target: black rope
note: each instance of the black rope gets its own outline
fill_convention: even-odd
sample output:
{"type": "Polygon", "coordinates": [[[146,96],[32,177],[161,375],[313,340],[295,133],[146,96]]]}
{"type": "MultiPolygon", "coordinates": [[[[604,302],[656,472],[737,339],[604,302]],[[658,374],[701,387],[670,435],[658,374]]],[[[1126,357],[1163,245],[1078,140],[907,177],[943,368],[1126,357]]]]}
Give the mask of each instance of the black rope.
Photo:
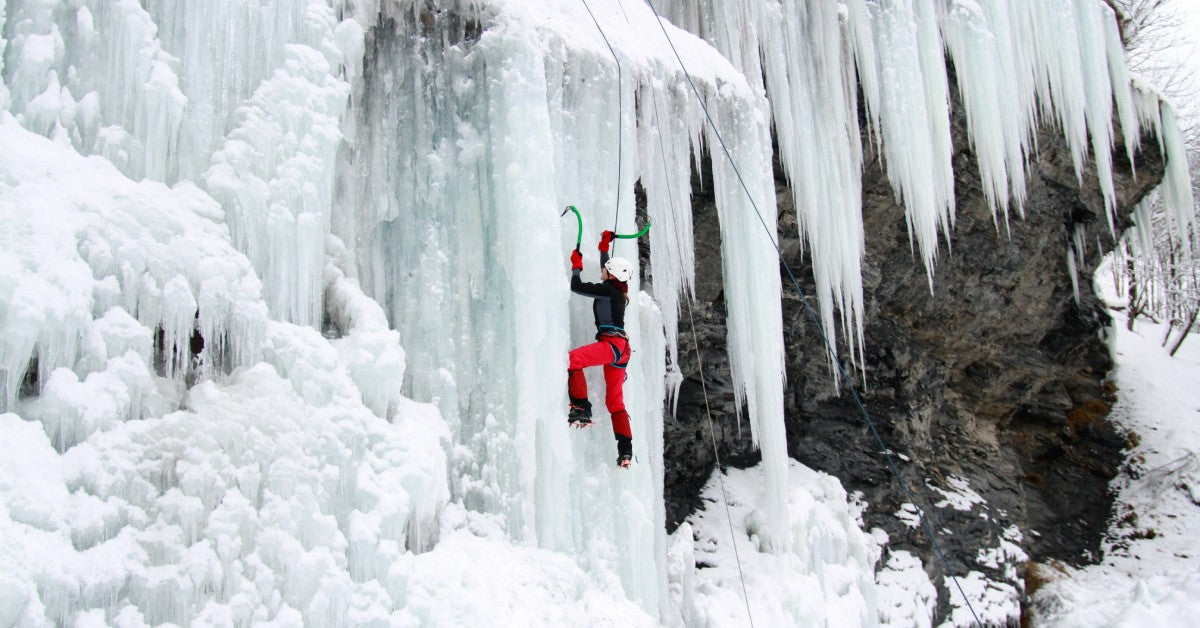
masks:
{"type": "MultiPolygon", "coordinates": [[[[742,563],[737,545],[737,536],[734,529],[727,491],[724,480],[724,474],[716,436],[709,395],[708,395],[698,337],[694,322],[693,307],[694,297],[686,300],[699,378],[705,405],[705,409],[711,445],[713,450],[721,494],[733,551],[740,581],[744,603],[751,628],[755,626],[749,601],[742,563]]],[[[658,133],[658,142],[665,180],[668,191],[668,197],[673,211],[678,212],[674,190],[671,186],[664,146],[661,133],[658,133]]],[[[662,125],[658,106],[656,102],[653,113],[657,127],[662,125]]]]}
{"type": "MultiPolygon", "coordinates": [[[[736,175],[739,182],[775,249],[779,259],[798,294],[814,327],[833,358],[835,354],[833,346],[826,334],[804,291],[784,257],[782,252],[746,184],[702,98],[658,14],[650,0],[644,0],[653,12],[683,72],[692,91],[696,97],[714,134],[736,175]]],[[[833,359],[841,376],[846,382],[856,406],[866,421],[872,434],[880,446],[889,466],[907,499],[915,505],[917,501],[905,482],[902,472],[895,463],[891,453],[864,405],[841,360],[833,359]]],[[[948,562],[932,528],[928,522],[928,516],[921,516],[921,525],[930,539],[935,552],[946,571],[946,576],[951,578],[978,625],[983,625],[959,581],[951,572],[948,562]]]]}
{"type": "MultiPolygon", "coordinates": [[[[616,233],[618,224],[622,178],[623,134],[623,77],[622,68],[616,53],[586,0],[581,0],[613,57],[617,67],[618,75],[618,90],[617,127],[618,143],[616,205],[614,209],[614,215],[612,231],[616,233]]],[[[615,238],[610,245],[612,252],[615,256],[616,243],[615,238]]]]}
{"type": "MultiPolygon", "coordinates": [[[[619,96],[618,119],[618,152],[617,205],[614,211],[613,231],[616,231],[619,212],[621,181],[621,158],[623,154],[623,133],[621,127],[623,120],[623,98],[621,65],[618,58],[601,26],[585,0],[581,0],[609,49],[618,68],[618,92],[619,96]]],[[[755,626],[750,608],[743,570],[738,549],[724,482],[723,473],[718,472],[718,476],[727,520],[731,536],[731,541],[742,589],[743,597],[751,628],[755,626]]],[[[697,361],[700,371],[701,384],[704,395],[710,437],[718,470],[721,469],[719,450],[717,444],[711,410],[703,375],[702,363],[697,336],[692,315],[691,302],[688,309],[697,361]]],[[[666,166],[661,136],[659,140],[660,153],[666,166]]],[[[674,208],[674,197],[671,191],[671,201],[674,208]]],[[[615,253],[615,239],[612,243],[612,249],[615,253]]],[[[657,108],[654,114],[657,120],[658,114],[657,108]]]]}

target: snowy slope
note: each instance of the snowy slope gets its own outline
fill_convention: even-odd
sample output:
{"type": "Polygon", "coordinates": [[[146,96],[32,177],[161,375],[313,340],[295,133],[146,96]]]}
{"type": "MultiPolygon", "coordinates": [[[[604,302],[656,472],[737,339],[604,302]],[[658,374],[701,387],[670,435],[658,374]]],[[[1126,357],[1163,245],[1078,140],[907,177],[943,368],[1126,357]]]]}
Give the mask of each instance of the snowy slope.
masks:
{"type": "Polygon", "coordinates": [[[1200,521],[1200,359],[1200,344],[1193,335],[1172,358],[1160,344],[1166,327],[1140,319],[1133,332],[1126,331],[1123,317],[1118,316],[1112,341],[1119,398],[1111,416],[1121,428],[1132,434],[1128,466],[1113,483],[1118,502],[1110,535],[1103,545],[1104,559],[1100,564],[1078,570],[1059,565],[1040,570],[1051,581],[1035,595],[1038,624],[1050,626],[1192,626],[1200,612],[1200,558],[1195,537],[1200,521]]]}

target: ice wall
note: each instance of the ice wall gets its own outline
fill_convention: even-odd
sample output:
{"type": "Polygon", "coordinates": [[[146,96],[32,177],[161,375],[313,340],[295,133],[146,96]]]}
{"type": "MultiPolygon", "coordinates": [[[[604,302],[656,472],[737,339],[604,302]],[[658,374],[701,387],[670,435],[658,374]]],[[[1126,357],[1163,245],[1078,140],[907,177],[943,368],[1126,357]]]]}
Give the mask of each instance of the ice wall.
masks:
{"type": "MultiPolygon", "coordinates": [[[[3,73],[7,46],[6,32],[7,10],[7,0],[0,2],[0,77],[3,73]]],[[[10,105],[10,98],[6,81],[0,81],[0,108],[7,109],[10,105]]]]}
{"type": "Polygon", "coordinates": [[[333,154],[341,138],[340,121],[348,91],[343,73],[357,70],[362,38],[354,20],[338,20],[343,4],[314,0],[184,2],[91,0],[87,2],[15,1],[7,3],[10,63],[5,75],[13,95],[12,111],[27,129],[71,143],[80,153],[105,155],[126,175],[172,183],[184,179],[199,183],[223,204],[238,248],[248,254],[264,281],[264,295],[274,317],[302,324],[319,325],[321,275],[329,216],[333,154]]]}
{"type": "MultiPolygon", "coordinates": [[[[170,188],[151,182],[136,183],[122,177],[108,161],[85,158],[23,131],[6,112],[0,122],[6,138],[2,159],[7,183],[3,201],[5,221],[0,305],[4,313],[0,338],[4,391],[0,407],[13,409],[23,383],[35,393],[49,386],[51,395],[92,375],[110,370],[120,380],[137,376],[141,394],[155,395],[147,370],[180,377],[189,373],[213,373],[254,363],[266,318],[259,299],[260,283],[245,260],[229,243],[218,205],[191,184],[170,188]],[[138,376],[121,363],[130,351],[144,367],[138,376]],[[202,348],[191,345],[196,332],[206,339],[202,348]],[[73,182],[64,181],[64,171],[76,173],[73,182]]],[[[58,445],[63,448],[87,436],[84,424],[69,427],[64,422],[58,445]]],[[[141,418],[141,398],[121,400],[125,418],[141,418]]],[[[74,405],[87,404],[87,391],[80,390],[74,405]]]]}
{"type": "MultiPolygon", "coordinates": [[[[665,63],[666,42],[646,7],[621,9],[616,3],[594,2],[590,6],[618,50],[615,60],[582,5],[445,5],[446,11],[391,7],[367,32],[367,69],[352,98],[353,132],[343,149],[333,229],[352,251],[363,287],[385,306],[405,345],[409,364],[406,385],[414,397],[435,401],[450,424],[456,446],[450,455],[452,485],[468,509],[501,514],[512,538],[571,553],[603,575],[617,573],[629,596],[657,615],[664,589],[661,488],[661,433],[666,353],[674,350],[678,295],[691,284],[690,163],[704,131],[704,118],[678,67],[665,63]],[[598,391],[593,397],[599,427],[581,434],[567,434],[564,418],[565,351],[594,340],[590,300],[569,298],[566,256],[575,243],[576,222],[558,219],[564,205],[575,204],[584,212],[585,280],[598,281],[596,240],[603,229],[634,233],[634,180],[647,191],[656,295],[665,311],[644,296],[631,298],[625,325],[636,351],[624,395],[633,420],[636,465],[632,473],[613,475],[615,448],[598,391]],[[637,43],[653,36],[657,49],[637,43]]],[[[773,249],[727,168],[721,165],[719,191],[728,202],[730,284],[747,305],[731,316],[741,324],[735,344],[744,360],[738,367],[758,430],[782,441],[782,347],[773,249]]],[[[704,64],[699,78],[708,98],[724,104],[731,136],[740,140],[770,221],[774,220],[763,104],[727,65],[704,64]],[[718,96],[715,75],[730,82],[718,96]]],[[[682,44],[717,62],[712,50],[676,30],[682,44]]],[[[617,241],[614,253],[637,261],[637,251],[629,241],[617,241]]],[[[604,388],[593,373],[592,390],[604,388]]],[[[642,287],[634,276],[631,297],[642,287]]]]}
{"type": "MultiPolygon", "coordinates": [[[[318,0],[196,3],[128,2],[5,2],[3,73],[16,123],[78,153],[104,156],[116,169],[96,177],[134,187],[134,205],[190,204],[155,219],[196,222],[154,230],[132,244],[85,238],[83,262],[34,273],[36,281],[59,282],[62,294],[21,288],[31,245],[6,262],[5,407],[23,398],[22,416],[41,420],[54,446],[70,453],[110,437],[115,459],[145,457],[147,450],[123,446],[127,419],[162,416],[183,403],[186,387],[204,379],[230,419],[196,435],[197,456],[255,413],[231,411],[255,379],[283,378],[304,401],[297,414],[332,405],[363,423],[369,414],[398,421],[413,412],[397,388],[435,404],[451,431],[434,449],[447,455],[448,474],[432,466],[421,508],[352,515],[346,478],[358,465],[379,466],[356,447],[332,466],[342,487],[296,507],[333,516],[337,532],[328,551],[354,584],[287,592],[288,582],[275,581],[291,609],[306,612],[323,595],[336,619],[346,612],[345,593],[384,573],[398,551],[430,549],[427,519],[440,500],[437,477],[449,475],[451,493],[466,509],[465,526],[491,516],[510,539],[562,552],[655,615],[665,594],[661,443],[665,355],[674,353],[678,296],[691,285],[690,163],[713,137],[648,8],[593,3],[619,53],[616,61],[579,4],[326,2],[318,0]],[[565,255],[575,234],[557,215],[567,202],[584,207],[589,241],[605,228],[634,232],[634,180],[647,190],[660,308],[633,281],[627,325],[636,350],[626,391],[639,465],[617,475],[608,427],[569,436],[562,420],[565,351],[592,338],[589,304],[568,298],[565,255]],[[212,241],[199,257],[183,255],[195,237],[212,241]],[[34,355],[39,376],[23,377],[34,355]]],[[[754,220],[723,164],[719,164],[731,277],[737,277],[737,371],[757,434],[781,465],[782,385],[778,283],[767,237],[739,224],[754,220]]],[[[765,104],[709,46],[669,26],[685,56],[700,62],[692,73],[753,170],[752,185],[773,225],[765,104]]],[[[189,498],[199,489],[204,512],[230,495],[234,485],[194,486],[175,477],[140,498],[137,508],[156,513],[174,488],[189,498]]],[[[191,617],[205,596],[193,590],[160,608],[152,591],[133,603],[152,622],[191,617]]],[[[146,221],[137,211],[105,203],[87,219],[132,228],[146,221]]],[[[70,236],[47,217],[33,226],[67,250],[70,236]]],[[[245,549],[218,556],[222,569],[263,561],[245,549]]],[[[70,599],[47,612],[63,620],[98,600],[70,599]]],[[[190,534],[163,554],[171,564],[202,539],[190,534]]],[[[191,501],[184,528],[209,525],[191,501]]],[[[330,423],[286,430],[319,439],[330,423]]],[[[87,492],[116,500],[123,490],[94,487],[87,492]]],[[[388,591],[382,608],[401,607],[400,591],[388,591]]],[[[622,240],[615,253],[637,260],[635,248],[622,240]]],[[[140,536],[140,520],[112,524],[140,536]]],[[[7,195],[10,210],[37,197],[7,195]]],[[[273,618],[290,612],[259,599],[273,618]]],[[[596,253],[588,247],[589,273],[596,270],[596,253]]],[[[246,400],[250,409],[280,402],[246,400]]]]}
{"type": "MultiPolygon", "coordinates": [[[[339,243],[331,239],[323,293],[330,326],[323,330],[270,320],[251,261],[235,248],[219,204],[193,184],[129,180],[104,158],[81,156],[68,146],[31,134],[6,111],[0,116],[0,361],[4,386],[0,434],[0,625],[213,623],[225,625],[267,622],[342,625],[374,621],[419,622],[402,569],[417,570],[415,556],[434,547],[441,533],[440,516],[449,499],[446,458],[450,436],[436,408],[400,396],[405,356],[380,307],[345,276],[339,243]]],[[[582,576],[560,567],[554,573],[570,583],[582,576]]]]}

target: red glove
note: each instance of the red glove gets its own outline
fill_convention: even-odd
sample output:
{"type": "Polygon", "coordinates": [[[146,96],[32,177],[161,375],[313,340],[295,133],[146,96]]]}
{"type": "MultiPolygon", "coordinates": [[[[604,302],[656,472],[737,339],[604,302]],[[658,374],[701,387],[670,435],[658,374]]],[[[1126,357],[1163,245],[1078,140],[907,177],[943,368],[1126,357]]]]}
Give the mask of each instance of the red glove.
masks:
{"type": "Polygon", "coordinates": [[[575,249],[571,254],[570,258],[572,266],[572,270],[583,270],[583,259],[582,255],[579,250],[575,249]]]}
{"type": "Polygon", "coordinates": [[[610,247],[610,243],[615,236],[614,232],[610,230],[607,230],[602,232],[601,238],[598,247],[601,252],[608,252],[610,247]]]}

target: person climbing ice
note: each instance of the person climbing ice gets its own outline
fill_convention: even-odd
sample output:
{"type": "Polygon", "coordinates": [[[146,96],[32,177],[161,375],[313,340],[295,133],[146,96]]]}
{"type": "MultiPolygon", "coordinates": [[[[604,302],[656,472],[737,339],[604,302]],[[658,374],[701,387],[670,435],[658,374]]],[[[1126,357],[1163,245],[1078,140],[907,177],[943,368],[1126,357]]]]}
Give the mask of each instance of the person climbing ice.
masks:
{"type": "Polygon", "coordinates": [[[625,469],[632,464],[632,437],[628,413],[625,409],[623,397],[623,384],[626,378],[626,368],[632,351],[624,327],[624,314],[628,299],[628,283],[634,268],[628,260],[618,257],[609,258],[609,247],[615,235],[613,231],[604,231],[599,242],[602,281],[598,283],[582,282],[583,258],[577,247],[571,254],[572,273],[571,292],[593,298],[593,311],[597,329],[596,342],[578,347],[569,352],[568,387],[570,402],[568,420],[570,425],[581,428],[592,425],[590,402],[583,368],[602,365],[606,387],[605,403],[610,415],[618,452],[617,465],[625,469]]]}

